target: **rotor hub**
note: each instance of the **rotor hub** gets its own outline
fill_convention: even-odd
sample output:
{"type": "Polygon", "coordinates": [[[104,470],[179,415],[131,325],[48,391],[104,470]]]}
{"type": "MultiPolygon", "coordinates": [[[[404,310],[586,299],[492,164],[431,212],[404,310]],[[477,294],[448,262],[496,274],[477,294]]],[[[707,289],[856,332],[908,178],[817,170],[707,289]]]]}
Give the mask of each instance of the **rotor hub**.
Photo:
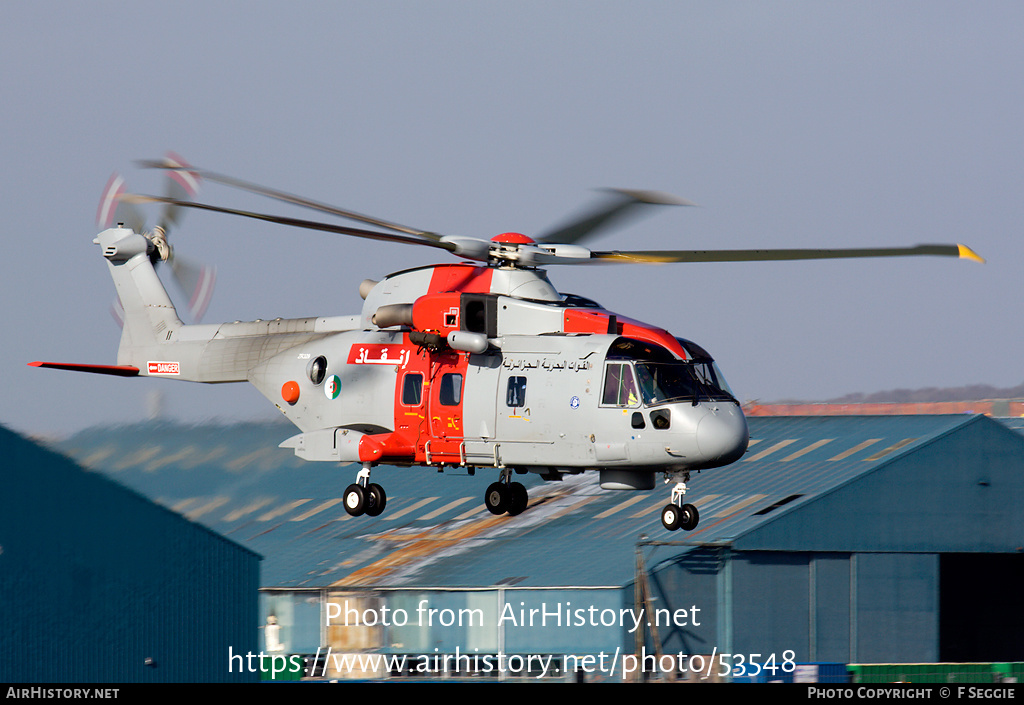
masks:
{"type": "Polygon", "coordinates": [[[535,240],[521,233],[507,232],[495,236],[491,238],[491,242],[502,244],[512,244],[516,245],[523,244],[536,244],[535,240]]]}

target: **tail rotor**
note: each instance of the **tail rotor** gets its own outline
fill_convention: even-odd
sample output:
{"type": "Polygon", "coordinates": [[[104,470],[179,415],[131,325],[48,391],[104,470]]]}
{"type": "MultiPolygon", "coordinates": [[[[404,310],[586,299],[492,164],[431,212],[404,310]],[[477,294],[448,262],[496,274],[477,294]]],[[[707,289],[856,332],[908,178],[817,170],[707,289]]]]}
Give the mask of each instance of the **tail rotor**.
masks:
{"type": "MultiPolygon", "coordinates": [[[[167,168],[166,193],[167,200],[153,229],[147,230],[145,217],[138,205],[122,197],[126,194],[125,180],[119,173],[113,173],[103,192],[97,214],[97,224],[101,230],[120,224],[146,237],[154,246],[154,264],[161,261],[169,264],[172,278],[188,300],[187,308],[193,321],[200,322],[211,301],[216,278],[216,267],[178,256],[170,242],[170,234],[180,223],[184,210],[178,203],[189,201],[196,196],[201,180],[199,174],[191,170],[183,158],[172,152],[168,152],[161,164],[167,168]]],[[[110,311],[119,325],[123,324],[123,311],[120,301],[115,301],[110,311]]]]}

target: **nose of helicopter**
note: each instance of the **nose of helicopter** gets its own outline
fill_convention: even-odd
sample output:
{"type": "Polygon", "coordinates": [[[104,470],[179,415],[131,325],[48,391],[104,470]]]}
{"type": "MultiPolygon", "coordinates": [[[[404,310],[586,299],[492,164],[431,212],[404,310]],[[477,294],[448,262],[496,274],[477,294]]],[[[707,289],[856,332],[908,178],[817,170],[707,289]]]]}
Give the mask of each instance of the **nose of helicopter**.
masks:
{"type": "Polygon", "coordinates": [[[736,406],[730,405],[726,407],[718,407],[710,410],[699,422],[696,431],[696,441],[699,452],[705,461],[717,465],[726,465],[736,461],[745,453],[749,439],[747,424],[743,412],[736,406]]]}

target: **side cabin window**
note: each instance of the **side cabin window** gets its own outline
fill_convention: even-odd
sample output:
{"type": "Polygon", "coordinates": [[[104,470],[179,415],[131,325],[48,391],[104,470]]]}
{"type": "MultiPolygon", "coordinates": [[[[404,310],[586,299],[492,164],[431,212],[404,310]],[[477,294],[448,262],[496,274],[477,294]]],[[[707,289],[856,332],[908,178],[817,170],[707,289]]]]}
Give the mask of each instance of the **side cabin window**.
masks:
{"type": "Polygon", "coordinates": [[[410,406],[419,406],[422,401],[422,389],[423,375],[419,373],[408,373],[404,378],[402,394],[402,404],[410,406]]]}
{"type": "Polygon", "coordinates": [[[606,364],[605,380],[601,405],[621,407],[631,407],[639,405],[639,396],[631,364],[626,363],[610,362],[606,364]]]}
{"type": "Polygon", "coordinates": [[[442,376],[439,391],[439,401],[441,405],[448,406],[458,406],[461,401],[461,397],[463,378],[462,374],[458,373],[447,373],[442,376]]]}
{"type": "Polygon", "coordinates": [[[508,383],[506,399],[506,403],[508,407],[525,407],[527,378],[522,376],[513,376],[508,379],[508,383]]]}

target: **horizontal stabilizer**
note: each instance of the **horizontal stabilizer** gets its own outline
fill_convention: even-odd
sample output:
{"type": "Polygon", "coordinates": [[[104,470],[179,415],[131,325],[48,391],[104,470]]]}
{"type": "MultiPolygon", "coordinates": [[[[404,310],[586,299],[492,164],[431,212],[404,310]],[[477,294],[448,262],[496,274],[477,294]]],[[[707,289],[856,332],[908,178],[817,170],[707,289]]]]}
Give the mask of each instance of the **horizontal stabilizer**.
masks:
{"type": "Polygon", "coordinates": [[[139,375],[139,369],[133,366],[98,365],[33,361],[27,364],[30,366],[92,373],[128,377],[139,375]]]}

